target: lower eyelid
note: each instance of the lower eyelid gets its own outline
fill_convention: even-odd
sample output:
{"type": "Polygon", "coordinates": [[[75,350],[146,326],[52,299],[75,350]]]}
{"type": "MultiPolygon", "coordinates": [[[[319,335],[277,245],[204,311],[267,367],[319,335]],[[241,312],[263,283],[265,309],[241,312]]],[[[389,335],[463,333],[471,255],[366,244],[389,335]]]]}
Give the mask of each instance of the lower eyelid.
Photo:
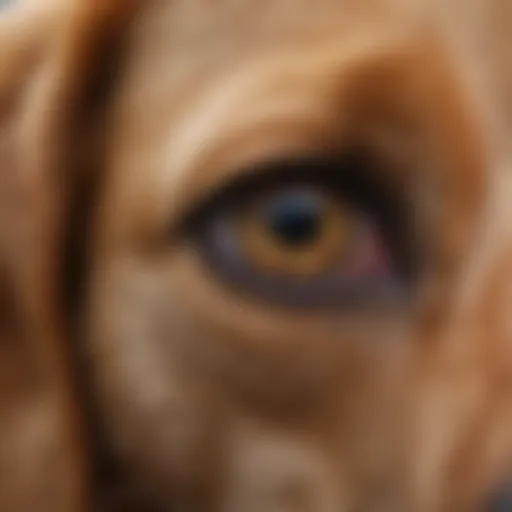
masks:
{"type": "Polygon", "coordinates": [[[309,279],[297,279],[264,275],[257,272],[245,259],[237,240],[230,216],[226,215],[219,219],[205,235],[206,251],[208,255],[208,263],[216,277],[220,277],[236,290],[251,296],[283,306],[311,308],[318,307],[340,306],[349,307],[371,302],[370,297],[376,303],[383,300],[392,304],[403,299],[403,286],[391,271],[391,265],[377,253],[378,241],[378,233],[367,228],[366,240],[360,240],[360,247],[374,245],[369,250],[374,251],[367,261],[363,260],[356,249],[350,257],[350,265],[354,265],[352,275],[347,275],[347,267],[340,262],[339,273],[334,269],[322,276],[309,279]],[[356,271],[357,264],[360,268],[356,271]]]}

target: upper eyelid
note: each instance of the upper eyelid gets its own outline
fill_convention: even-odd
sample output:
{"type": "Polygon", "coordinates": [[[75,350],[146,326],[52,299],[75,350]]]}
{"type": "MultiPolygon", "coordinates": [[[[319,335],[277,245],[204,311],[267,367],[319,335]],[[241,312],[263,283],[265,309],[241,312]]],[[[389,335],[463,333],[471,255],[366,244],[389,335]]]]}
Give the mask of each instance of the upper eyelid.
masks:
{"type": "Polygon", "coordinates": [[[382,139],[374,140],[371,131],[365,129],[365,133],[337,144],[335,148],[330,145],[324,147],[309,140],[308,146],[302,145],[298,151],[289,152],[281,151],[251,160],[246,158],[231,165],[231,171],[226,170],[225,175],[219,179],[208,189],[199,194],[194,202],[197,206],[208,197],[219,195],[244,183],[252,185],[258,182],[272,181],[272,173],[278,177],[287,174],[301,174],[309,180],[315,180],[314,168],[321,168],[324,174],[337,168],[337,172],[332,174],[334,179],[339,172],[340,181],[345,171],[351,171],[357,166],[363,170],[365,179],[373,181],[375,186],[399,196],[404,194],[403,182],[414,177],[417,163],[408,158],[405,151],[401,152],[400,159],[396,158],[396,148],[391,148],[387,140],[383,145],[382,139]]]}
{"type": "Polygon", "coordinates": [[[244,172],[227,181],[198,201],[186,212],[180,225],[180,232],[192,230],[206,218],[210,218],[216,208],[226,209],[230,203],[239,204],[246,198],[287,183],[302,183],[320,186],[326,188],[333,193],[340,194],[341,198],[359,206],[362,198],[366,201],[365,207],[378,210],[385,204],[391,202],[401,203],[403,191],[386,179],[386,174],[373,159],[365,160],[366,156],[348,152],[343,155],[308,155],[301,158],[290,158],[254,164],[249,172],[244,172]]]}

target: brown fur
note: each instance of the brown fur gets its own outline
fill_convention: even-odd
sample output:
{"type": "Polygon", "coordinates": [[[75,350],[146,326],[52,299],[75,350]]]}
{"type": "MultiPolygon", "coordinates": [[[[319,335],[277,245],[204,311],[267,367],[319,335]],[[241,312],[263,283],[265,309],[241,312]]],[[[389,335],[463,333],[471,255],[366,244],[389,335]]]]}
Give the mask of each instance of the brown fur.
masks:
{"type": "Polygon", "coordinates": [[[428,512],[477,511],[512,472],[512,335],[508,312],[512,300],[509,147],[511,112],[507,4],[502,0],[441,1],[353,0],[238,2],[62,0],[42,9],[38,3],[7,15],[0,28],[0,204],[0,376],[0,510],[19,511],[99,509],[132,510],[166,509],[245,512],[275,510],[428,512]],[[323,312],[299,313],[241,296],[209,273],[178,228],[189,210],[255,162],[274,157],[322,152],[331,155],[351,146],[371,148],[390,171],[382,179],[409,196],[426,265],[413,304],[384,316],[323,312]]]}

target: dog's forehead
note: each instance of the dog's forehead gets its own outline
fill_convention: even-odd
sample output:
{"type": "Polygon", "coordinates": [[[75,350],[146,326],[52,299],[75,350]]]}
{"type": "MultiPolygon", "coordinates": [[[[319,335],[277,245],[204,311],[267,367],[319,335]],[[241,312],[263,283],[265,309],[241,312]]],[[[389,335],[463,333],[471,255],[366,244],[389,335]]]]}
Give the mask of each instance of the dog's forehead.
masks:
{"type": "Polygon", "coordinates": [[[308,46],[320,40],[343,40],[358,34],[385,31],[394,33],[406,30],[417,34],[434,29],[435,35],[456,52],[455,58],[460,68],[468,67],[485,82],[482,87],[493,88],[494,72],[489,68],[504,54],[503,41],[507,31],[501,29],[512,14],[503,0],[455,0],[451,2],[422,0],[282,0],[258,2],[254,0],[176,1],[162,0],[142,3],[130,34],[128,46],[128,78],[124,80],[125,89],[130,89],[130,83],[135,95],[139,95],[140,81],[144,81],[146,90],[151,85],[151,91],[166,88],[168,92],[167,102],[183,103],[191,86],[211,79],[216,73],[259,56],[271,55],[284,47],[308,46]]]}
{"type": "Polygon", "coordinates": [[[176,50],[197,52],[201,46],[210,47],[214,45],[233,52],[245,47],[255,47],[289,38],[315,36],[331,31],[345,31],[356,23],[375,21],[405,13],[409,16],[414,10],[411,5],[419,5],[418,1],[408,2],[401,0],[304,0],[297,2],[286,0],[266,1],[260,2],[253,0],[226,0],[211,2],[202,0],[190,2],[181,0],[174,2],[167,1],[149,3],[140,12],[140,35],[150,27],[150,37],[154,41],[160,38],[176,45],[176,50]]]}
{"type": "Polygon", "coordinates": [[[388,25],[390,32],[399,28],[405,17],[412,26],[415,9],[410,6],[419,3],[400,0],[304,0],[300,2],[285,0],[258,2],[251,0],[225,0],[216,2],[180,0],[176,2],[153,2],[146,5],[139,12],[129,37],[128,68],[132,75],[150,82],[164,83],[170,89],[173,84],[182,85],[188,76],[197,82],[242,61],[273,54],[284,47],[308,46],[320,40],[345,39],[358,32],[370,30],[370,26],[379,30],[388,25]]]}
{"type": "Polygon", "coordinates": [[[442,30],[443,24],[452,38],[462,38],[466,44],[471,38],[483,53],[491,41],[489,30],[501,20],[508,19],[503,0],[455,0],[448,3],[441,0],[283,0],[267,1],[246,0],[192,1],[180,0],[176,1],[163,0],[142,3],[132,35],[133,47],[150,62],[164,53],[167,59],[194,56],[194,63],[211,65],[213,61],[219,62],[237,58],[252,52],[268,51],[285,44],[309,43],[319,38],[339,38],[372,26],[379,28],[388,25],[392,31],[407,25],[415,31],[415,25],[432,23],[442,30]]]}
{"type": "MultiPolygon", "coordinates": [[[[466,55],[457,54],[454,58],[461,74],[465,68],[477,67],[480,72],[486,49],[480,42],[479,21],[494,15],[494,2],[478,0],[450,2],[450,6],[445,6],[445,2],[417,0],[303,0],[296,2],[289,0],[257,2],[253,0],[191,1],[184,0],[143,2],[130,29],[125,47],[125,67],[115,99],[119,112],[129,115],[134,112],[146,119],[145,130],[149,137],[161,131],[161,123],[172,123],[174,118],[189,110],[192,102],[199,89],[210,89],[218,77],[258,61],[270,60],[281,51],[306,51],[323,42],[343,42],[353,38],[368,39],[368,47],[379,48],[382,33],[394,37],[403,32],[421,37],[425,32],[435,31],[434,37],[465,50],[466,55]],[[462,16],[455,5],[462,3],[466,6],[462,16]],[[481,13],[481,16],[470,16],[466,13],[481,13]],[[477,45],[480,55],[476,55],[473,50],[477,45]],[[464,44],[468,38],[479,40],[464,44]],[[153,115],[155,107],[159,112],[158,116],[153,115]]],[[[119,126],[128,126],[131,121],[121,118],[119,126]]]]}

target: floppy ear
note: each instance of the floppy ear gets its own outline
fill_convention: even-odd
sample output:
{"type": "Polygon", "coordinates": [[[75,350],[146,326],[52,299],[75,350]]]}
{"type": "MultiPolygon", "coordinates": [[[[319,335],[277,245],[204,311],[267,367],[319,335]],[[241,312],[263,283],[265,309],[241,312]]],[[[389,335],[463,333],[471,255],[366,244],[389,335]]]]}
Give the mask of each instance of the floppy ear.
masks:
{"type": "Polygon", "coordinates": [[[99,181],[104,138],[102,119],[115,83],[122,55],[123,35],[136,3],[125,0],[94,2],[83,0],[57,0],[51,3],[34,1],[22,8],[7,11],[0,23],[0,510],[25,512],[69,512],[89,508],[91,494],[89,486],[90,465],[87,459],[89,444],[87,387],[77,375],[84,374],[78,345],[80,328],[77,312],[86,275],[87,227],[99,181]]]}
{"type": "Polygon", "coordinates": [[[0,488],[0,509],[8,511],[77,511],[83,499],[80,495],[83,478],[79,474],[77,429],[71,424],[77,420],[69,407],[71,403],[60,343],[48,327],[42,325],[37,316],[46,314],[44,308],[35,315],[35,310],[41,307],[35,303],[42,298],[43,289],[33,296],[37,283],[31,283],[27,270],[32,258],[38,257],[33,245],[29,204],[34,200],[20,161],[23,105],[29,92],[29,86],[45,51],[52,28],[55,11],[48,4],[44,7],[41,2],[10,9],[0,13],[0,488]]]}

